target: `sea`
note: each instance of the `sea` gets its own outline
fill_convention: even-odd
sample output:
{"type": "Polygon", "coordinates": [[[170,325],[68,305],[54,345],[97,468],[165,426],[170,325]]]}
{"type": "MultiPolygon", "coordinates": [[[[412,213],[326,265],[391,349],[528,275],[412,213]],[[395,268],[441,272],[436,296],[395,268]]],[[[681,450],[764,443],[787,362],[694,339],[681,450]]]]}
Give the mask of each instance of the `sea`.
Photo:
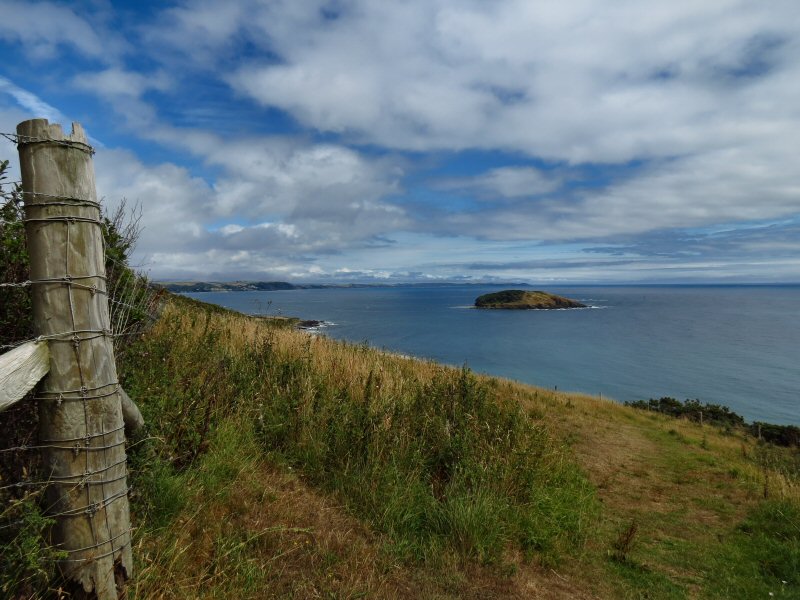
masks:
{"type": "Polygon", "coordinates": [[[800,425],[800,285],[752,286],[596,286],[546,287],[546,291],[579,300],[590,308],[561,310],[480,310],[472,308],[476,296],[503,289],[495,286],[457,285],[303,289],[297,290],[193,293],[186,295],[250,314],[289,316],[324,322],[316,330],[319,334],[470,369],[547,388],[592,394],[622,402],[667,396],[725,405],[748,420],[800,425]]]}

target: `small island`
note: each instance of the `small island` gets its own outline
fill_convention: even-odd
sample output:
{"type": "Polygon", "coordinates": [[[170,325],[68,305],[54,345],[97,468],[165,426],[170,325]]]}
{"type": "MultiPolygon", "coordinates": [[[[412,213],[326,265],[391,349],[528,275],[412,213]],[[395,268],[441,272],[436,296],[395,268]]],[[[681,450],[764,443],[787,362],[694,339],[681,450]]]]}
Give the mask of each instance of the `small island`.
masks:
{"type": "Polygon", "coordinates": [[[509,290],[482,295],[475,300],[475,307],[485,309],[553,309],[586,308],[584,304],[564,297],[541,291],[509,290]]]}

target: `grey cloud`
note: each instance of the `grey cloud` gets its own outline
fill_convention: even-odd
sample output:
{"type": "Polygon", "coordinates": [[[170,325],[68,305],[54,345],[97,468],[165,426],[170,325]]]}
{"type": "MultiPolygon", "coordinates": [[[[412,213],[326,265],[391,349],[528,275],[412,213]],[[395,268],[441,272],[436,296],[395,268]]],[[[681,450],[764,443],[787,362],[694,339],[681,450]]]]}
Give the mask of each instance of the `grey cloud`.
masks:
{"type": "Polygon", "coordinates": [[[283,222],[297,225],[310,233],[338,237],[344,240],[368,237],[405,226],[407,219],[403,210],[385,199],[399,191],[398,174],[391,163],[366,159],[356,152],[336,145],[301,145],[289,140],[252,139],[223,143],[207,154],[207,163],[225,167],[226,173],[217,183],[219,202],[217,209],[220,214],[241,215],[251,219],[279,216],[283,222]]]}
{"type": "MultiPolygon", "coordinates": [[[[443,213],[421,217],[419,226],[451,234],[468,235],[484,239],[555,241],[595,240],[611,236],[631,235],[660,229],[701,227],[723,222],[732,223],[785,218],[800,214],[800,182],[796,178],[795,157],[787,140],[775,140],[773,144],[761,143],[747,150],[734,148],[673,159],[648,163],[602,189],[581,189],[533,202],[526,198],[470,212],[443,213]]],[[[787,123],[786,128],[800,135],[799,127],[787,123]]]]}
{"type": "Polygon", "coordinates": [[[577,259],[572,260],[550,259],[541,259],[537,260],[480,262],[464,264],[455,264],[450,266],[476,271],[492,272],[513,271],[551,270],[566,271],[579,268],[594,268],[617,267],[633,264],[640,261],[632,259],[603,260],[577,259]]]}
{"type": "Polygon", "coordinates": [[[738,259],[775,259],[780,258],[795,259],[800,265],[800,224],[795,220],[786,223],[741,225],[735,228],[722,228],[709,232],[664,231],[653,232],[631,239],[619,239],[615,244],[594,246],[585,248],[584,252],[607,255],[653,257],[706,260],[715,258],[738,259]]]}

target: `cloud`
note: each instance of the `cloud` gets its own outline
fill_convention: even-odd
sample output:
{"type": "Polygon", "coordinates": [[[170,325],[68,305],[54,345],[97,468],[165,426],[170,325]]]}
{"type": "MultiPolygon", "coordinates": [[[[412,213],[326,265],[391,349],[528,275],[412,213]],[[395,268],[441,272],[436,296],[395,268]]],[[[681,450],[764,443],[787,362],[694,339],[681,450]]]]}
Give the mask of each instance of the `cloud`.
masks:
{"type": "Polygon", "coordinates": [[[56,58],[61,47],[69,47],[83,55],[105,62],[118,53],[124,45],[119,38],[101,36],[96,30],[96,26],[67,6],[51,2],[19,2],[11,0],[3,0],[0,4],[0,12],[3,16],[0,20],[0,39],[13,43],[19,43],[30,57],[36,60],[46,60],[56,58]]]}
{"type": "Polygon", "coordinates": [[[795,0],[694,2],[566,0],[553,4],[514,0],[410,0],[403,2],[304,0],[285,2],[187,0],[166,8],[120,11],[101,1],[86,8],[59,3],[0,0],[4,15],[0,40],[19,69],[48,67],[46,85],[65,86],[57,108],[40,100],[48,95],[14,72],[0,87],[14,105],[64,123],[66,114],[87,114],[115,140],[124,133],[130,150],[104,150],[98,154],[98,183],[112,202],[122,196],[145,203],[146,230],[141,246],[160,273],[281,274],[285,277],[379,277],[392,273],[414,278],[501,273],[523,279],[525,272],[575,276],[644,277],[647,269],[706,276],[714,270],[755,274],[773,252],[777,272],[799,274],[792,228],[774,226],[800,217],[800,177],[795,156],[800,127],[800,7],[795,0]],[[99,105],[116,115],[107,119],[99,105]]]}
{"type": "MultiPolygon", "coordinates": [[[[67,122],[67,118],[56,108],[47,103],[32,93],[18,86],[6,78],[0,76],[0,93],[5,93],[12,97],[18,105],[25,109],[30,114],[42,118],[46,118],[52,122],[61,123],[67,122]]],[[[2,131],[12,131],[12,129],[5,129],[2,131]]]]}
{"type": "Polygon", "coordinates": [[[288,264],[293,264],[295,274],[312,267],[316,257],[356,248],[386,246],[381,233],[401,226],[406,220],[403,210],[383,198],[397,189],[390,166],[366,161],[353,151],[329,145],[306,147],[290,140],[253,139],[232,141],[217,140],[207,152],[207,164],[223,171],[213,185],[173,164],[145,165],[131,153],[121,150],[99,150],[96,161],[98,192],[107,198],[110,211],[123,197],[141,205],[144,225],[137,262],[152,264],[157,276],[189,269],[187,256],[197,256],[191,271],[196,275],[211,272],[278,272],[288,264]]]}
{"type": "MultiPolygon", "coordinates": [[[[245,48],[227,81],[237,91],[266,106],[286,110],[308,127],[342,135],[342,142],[357,141],[393,148],[421,150],[484,148],[519,152],[569,163],[623,164],[632,160],[649,162],[625,182],[535,205],[523,202],[442,222],[442,234],[464,226],[480,237],[520,236],[533,229],[544,239],[579,239],[630,232],[661,226],[689,227],[711,221],[750,218],[755,204],[745,205],[773,174],[791,186],[793,169],[785,157],[797,138],[796,82],[800,79],[800,22],[787,17],[798,12],[795,2],[782,1],[768,7],[736,0],[705,4],[682,1],[665,6],[656,2],[623,2],[611,6],[571,0],[549,8],[517,0],[489,4],[415,1],[391,4],[357,1],[334,5],[320,1],[263,4],[252,2],[231,3],[222,9],[205,0],[166,9],[146,29],[153,44],[180,50],[191,69],[219,70],[233,48],[245,48]],[[758,166],[763,170],[731,168],[731,162],[758,166]],[[732,174],[741,185],[724,185],[732,174]]],[[[520,199],[557,190],[560,178],[528,168],[500,167],[471,178],[443,182],[480,198],[520,199]]],[[[797,210],[769,185],[767,199],[759,192],[759,204],[771,217],[797,210]]],[[[139,75],[127,86],[118,71],[108,70],[110,81],[140,93],[145,82],[139,75]]],[[[141,107],[123,111],[152,122],[156,117],[141,107]]],[[[257,187],[247,181],[237,186],[253,190],[257,187]]],[[[222,163],[217,152],[208,162],[222,163]]]]}
{"type": "Polygon", "coordinates": [[[800,248],[800,223],[796,219],[785,222],[775,223],[754,223],[725,228],[716,228],[711,231],[681,231],[667,230],[651,233],[645,236],[620,239],[615,245],[590,247],[585,248],[583,252],[632,257],[655,257],[706,260],[710,258],[743,260],[750,259],[795,259],[800,248]]]}
{"type": "MultiPolygon", "coordinates": [[[[600,187],[582,188],[580,171],[571,172],[566,181],[576,183],[573,189],[535,201],[520,196],[511,202],[483,207],[478,210],[441,213],[432,219],[426,214],[419,219],[449,233],[488,239],[523,239],[554,242],[558,241],[597,240],[670,228],[681,229],[708,226],[714,224],[785,218],[800,214],[800,180],[796,177],[795,162],[788,138],[758,147],[727,149],[679,158],[648,163],[628,172],[617,180],[600,187]]],[[[800,129],[787,122],[786,128],[800,136],[800,129]]]]}
{"type": "Polygon", "coordinates": [[[104,97],[115,98],[128,96],[138,98],[148,91],[153,90],[163,91],[169,89],[172,84],[168,75],[162,71],[151,74],[144,74],[136,72],[126,71],[118,67],[113,67],[97,72],[84,72],[74,78],[72,82],[75,88],[84,91],[92,92],[104,97]]]}
{"type": "Polygon", "coordinates": [[[156,47],[161,60],[168,63],[187,62],[203,70],[213,70],[217,63],[229,54],[229,49],[236,46],[241,39],[240,30],[248,25],[252,11],[257,7],[255,2],[220,2],[213,0],[197,0],[170,7],[158,13],[153,23],[141,24],[140,33],[143,42],[149,47],[156,47]]]}
{"type": "Polygon", "coordinates": [[[214,194],[212,188],[202,179],[191,176],[187,170],[173,164],[146,165],[128,150],[100,149],[95,156],[95,166],[98,196],[103,198],[107,212],[113,212],[123,197],[131,204],[141,205],[143,231],[139,247],[149,254],[178,250],[201,243],[206,235],[205,224],[213,220],[214,194]]]}
{"type": "MultiPolygon", "coordinates": [[[[798,136],[797,82],[800,78],[800,20],[796,3],[782,1],[770,7],[734,0],[709,4],[625,2],[612,5],[573,1],[550,7],[512,0],[493,3],[413,2],[382,4],[355,1],[331,7],[322,1],[247,7],[247,22],[225,19],[225,27],[269,51],[267,60],[246,57],[226,80],[234,89],[265,106],[284,109],[309,128],[338,135],[346,142],[425,152],[485,148],[558,161],[572,171],[558,175],[526,167],[498,167],[473,176],[438,180],[438,187],[479,198],[504,201],[465,212],[445,202],[418,213],[416,227],[433,235],[468,235],[479,239],[594,240],[667,228],[683,228],[763,218],[780,218],[800,212],[792,147],[798,136]],[[583,187],[579,170],[583,165],[625,165],[639,163],[604,185],[583,187]]],[[[191,27],[176,36],[184,41],[191,27]]]]}
{"type": "Polygon", "coordinates": [[[788,1],[769,6],[731,0],[712,4],[623,2],[612,5],[570,1],[549,8],[521,0],[490,3],[418,2],[401,3],[352,2],[341,6],[335,20],[326,19],[323,2],[277,4],[250,12],[248,31],[259,33],[279,59],[262,64],[252,60],[240,66],[228,79],[235,89],[261,103],[286,110],[310,127],[389,147],[417,150],[499,148],[568,162],[620,162],[634,158],[671,156],[697,147],[726,144],[731,136],[720,130],[735,116],[756,116],[768,122],[770,117],[743,103],[753,90],[777,92],[773,102],[789,112],[792,88],[780,82],[797,74],[798,32],[796,4],[788,1]],[[776,11],[788,18],[775,19],[776,11]]]}
{"type": "Polygon", "coordinates": [[[442,180],[438,185],[441,189],[471,192],[488,199],[505,198],[521,198],[535,196],[552,192],[559,188],[562,182],[560,176],[552,173],[548,173],[532,167],[500,167],[488,171],[480,175],[466,178],[459,178],[442,180]]]}
{"type": "Polygon", "coordinates": [[[398,191],[398,173],[391,163],[367,159],[355,151],[340,146],[328,144],[306,145],[290,139],[255,138],[224,141],[206,150],[205,158],[209,165],[224,167],[224,174],[219,180],[220,212],[226,214],[238,214],[252,220],[266,214],[283,214],[300,221],[312,220],[345,226],[349,229],[360,220],[368,220],[372,217],[387,217],[394,223],[384,223],[382,227],[394,225],[402,218],[402,210],[382,199],[398,191]]]}

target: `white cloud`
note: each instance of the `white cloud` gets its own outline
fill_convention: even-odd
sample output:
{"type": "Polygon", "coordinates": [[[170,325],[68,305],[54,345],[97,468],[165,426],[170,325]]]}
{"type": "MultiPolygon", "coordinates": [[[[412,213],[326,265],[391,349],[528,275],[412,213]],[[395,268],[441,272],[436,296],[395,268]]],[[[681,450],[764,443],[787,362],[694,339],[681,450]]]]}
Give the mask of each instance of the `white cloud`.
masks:
{"type": "Polygon", "coordinates": [[[95,93],[100,96],[112,98],[123,97],[139,97],[149,90],[158,90],[163,91],[169,89],[172,84],[167,74],[162,71],[147,75],[130,71],[126,71],[118,67],[113,67],[102,71],[94,72],[85,72],[73,78],[73,86],[77,89],[95,93]]]}
{"type": "Polygon", "coordinates": [[[156,45],[160,60],[172,63],[179,61],[182,57],[175,55],[176,51],[182,53],[183,57],[203,69],[212,69],[217,61],[226,53],[225,49],[235,42],[240,36],[240,29],[248,25],[251,9],[248,2],[219,2],[215,0],[196,0],[167,8],[157,15],[156,23],[141,24],[140,33],[143,41],[148,47],[156,45]]]}
{"type": "Polygon", "coordinates": [[[224,173],[216,182],[217,200],[216,211],[222,217],[236,215],[254,221],[264,217],[279,217],[288,225],[295,225],[311,239],[316,238],[315,245],[325,248],[348,242],[358,242],[388,230],[404,226],[408,221],[401,209],[384,199],[398,190],[398,174],[393,165],[376,160],[369,160],[347,148],[328,144],[306,145],[288,139],[254,138],[222,141],[205,150],[205,159],[209,165],[224,168],[224,173]]]}
{"type": "MultiPolygon", "coordinates": [[[[66,117],[56,108],[47,103],[32,93],[18,86],[11,81],[1,76],[0,77],[0,93],[5,93],[12,97],[18,105],[25,109],[31,115],[36,115],[37,118],[45,118],[55,123],[63,123],[67,122],[66,117]]],[[[4,130],[2,131],[12,131],[12,129],[4,130]]]]}
{"type": "MultiPolygon", "coordinates": [[[[73,91],[106,101],[130,133],[175,151],[180,164],[147,164],[132,154],[113,150],[98,155],[98,179],[109,198],[127,197],[145,202],[146,233],[142,244],[165,271],[207,270],[334,275],[341,264],[358,273],[406,272],[411,264],[431,266],[456,243],[464,255],[530,242],[523,255],[537,242],[644,240],[659,231],[790,218],[800,214],[800,174],[795,153],[800,127],[800,6],[795,0],[756,3],[745,0],[623,0],[613,3],[585,0],[538,3],[522,0],[411,0],[400,2],[300,0],[285,2],[186,0],[137,25],[124,23],[122,37],[109,31],[99,13],[54,3],[1,1],[0,38],[37,59],[83,56],[63,67],[73,91]],[[446,178],[436,166],[458,164],[460,150],[487,150],[488,162],[468,176],[446,178]],[[181,128],[174,124],[192,112],[214,115],[218,107],[244,116],[230,132],[216,120],[202,121],[208,129],[181,128]],[[425,242],[410,250],[391,241],[408,238],[410,231],[419,231],[425,242]],[[258,134],[273,126],[292,135],[258,134]]],[[[0,88],[28,110],[63,121],[57,109],[2,78],[0,88]]],[[[749,242],[756,251],[769,245],[761,239],[749,242]]],[[[791,252],[790,241],[772,245],[791,252]]]]}
{"type": "Polygon", "coordinates": [[[102,36],[97,33],[96,26],[70,8],[54,2],[20,2],[12,0],[1,0],[0,5],[0,39],[13,43],[20,43],[29,56],[35,59],[53,59],[57,54],[61,46],[72,47],[84,56],[106,61],[120,52],[124,44],[119,38],[102,36]]]}
{"type": "Polygon", "coordinates": [[[139,248],[149,254],[167,251],[176,251],[201,241],[205,234],[205,225],[213,220],[214,193],[212,189],[201,179],[191,176],[185,169],[172,164],[145,165],[132,153],[122,150],[100,149],[95,156],[95,166],[98,196],[103,198],[107,210],[112,213],[123,197],[132,205],[141,205],[143,231],[139,248]]]}
{"type": "Polygon", "coordinates": [[[368,162],[350,150],[328,145],[306,147],[282,140],[252,139],[233,142],[218,140],[207,157],[209,164],[224,170],[214,186],[173,164],[146,165],[129,152],[118,150],[100,150],[96,159],[98,193],[104,196],[111,211],[123,196],[131,203],[141,203],[143,232],[136,261],[152,265],[155,277],[190,269],[183,258],[195,252],[194,274],[246,272],[253,276],[259,273],[271,273],[288,264],[309,268],[314,254],[323,255],[375,244],[375,237],[408,221],[401,210],[382,198],[397,188],[388,167],[368,162]]]}
{"type": "Polygon", "coordinates": [[[743,222],[779,218],[800,213],[800,182],[796,175],[796,160],[789,147],[779,144],[774,148],[760,148],[758,154],[742,149],[729,149],[655,163],[627,179],[603,189],[587,191],[575,195],[548,199],[534,203],[522,201],[486,212],[450,216],[451,230],[491,239],[532,239],[553,241],[598,239],[622,235],[643,234],[656,229],[701,227],[721,223],[743,222]]]}
{"type": "MultiPolygon", "coordinates": [[[[715,2],[621,2],[612,4],[570,0],[550,6],[519,0],[500,3],[421,1],[398,3],[351,2],[343,6],[339,18],[327,23],[319,17],[322,4],[311,2],[273,5],[251,13],[249,28],[257,30],[282,60],[265,64],[243,64],[229,79],[235,88],[265,105],[283,108],[308,125],[324,131],[349,132],[354,138],[391,147],[424,150],[474,147],[519,150],[533,155],[576,162],[618,162],[646,156],[666,156],[732,141],[722,126],[734,117],[754,114],[741,103],[756,88],[761,99],[765,87],[781,95],[772,102],[789,112],[787,81],[797,74],[800,7],[791,1],[762,4],[732,0],[715,2]]],[[[768,123],[775,115],[759,114],[768,123]]]]}

